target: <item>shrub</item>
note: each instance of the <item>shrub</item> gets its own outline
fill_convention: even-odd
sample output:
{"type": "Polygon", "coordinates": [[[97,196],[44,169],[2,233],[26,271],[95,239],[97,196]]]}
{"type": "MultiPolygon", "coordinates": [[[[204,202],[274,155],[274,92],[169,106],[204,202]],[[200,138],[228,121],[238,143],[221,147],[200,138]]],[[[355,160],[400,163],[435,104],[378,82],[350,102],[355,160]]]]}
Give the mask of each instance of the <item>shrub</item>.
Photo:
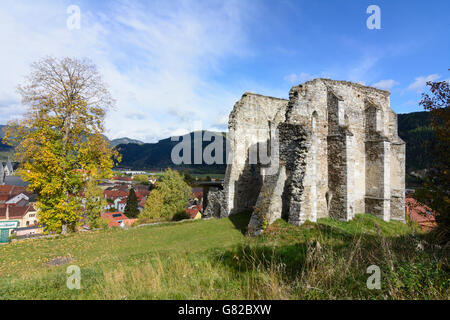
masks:
{"type": "Polygon", "coordinates": [[[152,190],[148,198],[144,209],[139,217],[142,221],[161,220],[171,220],[184,214],[187,202],[192,196],[192,189],[185,181],[184,176],[173,170],[167,169],[161,179],[161,181],[157,183],[156,188],[152,190]]]}

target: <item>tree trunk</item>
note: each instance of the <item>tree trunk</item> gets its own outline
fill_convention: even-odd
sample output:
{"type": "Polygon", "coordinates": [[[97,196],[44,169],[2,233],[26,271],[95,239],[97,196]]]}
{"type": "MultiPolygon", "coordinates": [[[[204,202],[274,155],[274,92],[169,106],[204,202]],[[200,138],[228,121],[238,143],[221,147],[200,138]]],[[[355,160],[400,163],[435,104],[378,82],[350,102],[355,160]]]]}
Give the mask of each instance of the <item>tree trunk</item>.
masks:
{"type": "Polygon", "coordinates": [[[66,222],[63,222],[62,227],[61,234],[66,235],[67,233],[67,226],[66,222]]]}

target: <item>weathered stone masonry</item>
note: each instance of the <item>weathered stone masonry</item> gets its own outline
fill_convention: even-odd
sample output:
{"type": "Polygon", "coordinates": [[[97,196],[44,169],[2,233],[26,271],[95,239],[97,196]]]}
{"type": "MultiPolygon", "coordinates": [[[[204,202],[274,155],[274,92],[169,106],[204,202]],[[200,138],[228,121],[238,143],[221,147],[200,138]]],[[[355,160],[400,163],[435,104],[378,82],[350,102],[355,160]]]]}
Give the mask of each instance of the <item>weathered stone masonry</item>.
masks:
{"type": "Polygon", "coordinates": [[[404,220],[404,206],[405,144],[397,135],[397,116],[390,108],[389,92],[349,82],[324,79],[316,79],[291,88],[288,100],[247,93],[236,103],[229,119],[229,134],[232,151],[229,156],[223,190],[217,192],[207,209],[209,215],[220,217],[244,211],[254,211],[249,226],[249,233],[258,235],[264,227],[282,216],[295,225],[329,216],[344,221],[351,220],[356,213],[371,213],[387,221],[391,219],[404,220]]]}

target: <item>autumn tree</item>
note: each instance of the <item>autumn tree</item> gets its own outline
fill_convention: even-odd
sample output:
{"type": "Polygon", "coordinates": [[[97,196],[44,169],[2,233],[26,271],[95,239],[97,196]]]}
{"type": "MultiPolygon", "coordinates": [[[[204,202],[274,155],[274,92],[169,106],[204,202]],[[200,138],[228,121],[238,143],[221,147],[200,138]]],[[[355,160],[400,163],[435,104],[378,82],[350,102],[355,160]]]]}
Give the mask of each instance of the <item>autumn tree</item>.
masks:
{"type": "Polygon", "coordinates": [[[189,172],[189,171],[186,170],[182,172],[182,173],[187,184],[191,185],[193,184],[195,179],[193,177],[189,172]]]}
{"type": "Polygon", "coordinates": [[[129,218],[136,218],[139,214],[138,203],[138,199],[136,195],[135,190],[132,188],[129,193],[128,197],[127,198],[127,202],[125,207],[124,214],[129,218]]]}
{"type": "Polygon", "coordinates": [[[96,179],[110,176],[115,159],[120,160],[117,152],[111,149],[109,144],[102,134],[104,130],[104,118],[108,109],[113,106],[114,102],[94,64],[87,60],[67,58],[59,59],[48,57],[31,65],[31,72],[25,83],[18,87],[24,105],[28,106],[28,110],[21,119],[8,123],[4,141],[16,147],[16,157],[20,164],[19,172],[37,194],[37,202],[40,223],[44,225],[48,231],[65,232],[68,228],[74,230],[80,219],[80,201],[79,196],[89,178],[96,179]]]}
{"type": "Polygon", "coordinates": [[[84,210],[86,221],[90,228],[96,228],[105,227],[105,221],[102,219],[101,214],[106,206],[107,202],[103,197],[103,191],[98,185],[96,179],[89,179],[86,184],[85,188],[84,197],[85,199],[84,210]]]}
{"type": "Polygon", "coordinates": [[[145,207],[143,211],[140,215],[140,219],[145,221],[150,220],[172,220],[174,217],[185,214],[185,211],[188,201],[192,196],[192,189],[185,181],[184,175],[175,170],[167,169],[159,182],[158,180],[155,189],[151,191],[150,195],[147,199],[145,207]]]}
{"type": "Polygon", "coordinates": [[[149,185],[149,179],[148,175],[144,174],[133,175],[133,181],[137,183],[145,185],[149,185]]]}
{"type": "Polygon", "coordinates": [[[152,190],[147,198],[144,210],[140,213],[138,218],[140,223],[145,223],[163,220],[162,214],[164,203],[164,198],[161,192],[156,189],[152,190]]]}
{"type": "Polygon", "coordinates": [[[438,241],[447,243],[450,238],[450,89],[449,82],[445,81],[438,81],[436,82],[426,82],[429,89],[429,93],[424,93],[420,103],[426,110],[430,111],[432,128],[437,141],[434,152],[435,154],[435,160],[432,167],[429,171],[423,188],[416,190],[416,196],[418,200],[427,204],[437,213],[436,218],[438,225],[436,232],[438,241]]]}

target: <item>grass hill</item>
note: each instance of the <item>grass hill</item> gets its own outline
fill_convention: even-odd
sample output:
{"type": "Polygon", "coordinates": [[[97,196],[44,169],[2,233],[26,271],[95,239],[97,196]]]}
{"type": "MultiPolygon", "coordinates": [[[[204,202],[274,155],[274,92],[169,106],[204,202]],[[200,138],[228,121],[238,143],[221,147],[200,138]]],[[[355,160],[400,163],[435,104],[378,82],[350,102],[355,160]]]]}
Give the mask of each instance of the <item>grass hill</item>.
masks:
{"type": "Polygon", "coordinates": [[[73,234],[47,239],[28,240],[0,246],[0,298],[5,299],[290,299],[449,299],[448,261],[441,251],[425,246],[424,250],[417,250],[417,245],[421,238],[412,227],[398,222],[387,223],[369,215],[357,215],[353,222],[341,222],[328,219],[319,219],[318,223],[307,223],[300,227],[292,226],[281,220],[276,221],[260,238],[249,238],[243,235],[249,219],[248,213],[219,220],[190,221],[122,230],[117,229],[73,234]],[[67,276],[66,269],[70,264],[81,267],[81,290],[69,290],[66,286],[67,276]],[[368,275],[366,270],[372,264],[381,268],[381,290],[369,290],[366,286],[368,275]]]}

